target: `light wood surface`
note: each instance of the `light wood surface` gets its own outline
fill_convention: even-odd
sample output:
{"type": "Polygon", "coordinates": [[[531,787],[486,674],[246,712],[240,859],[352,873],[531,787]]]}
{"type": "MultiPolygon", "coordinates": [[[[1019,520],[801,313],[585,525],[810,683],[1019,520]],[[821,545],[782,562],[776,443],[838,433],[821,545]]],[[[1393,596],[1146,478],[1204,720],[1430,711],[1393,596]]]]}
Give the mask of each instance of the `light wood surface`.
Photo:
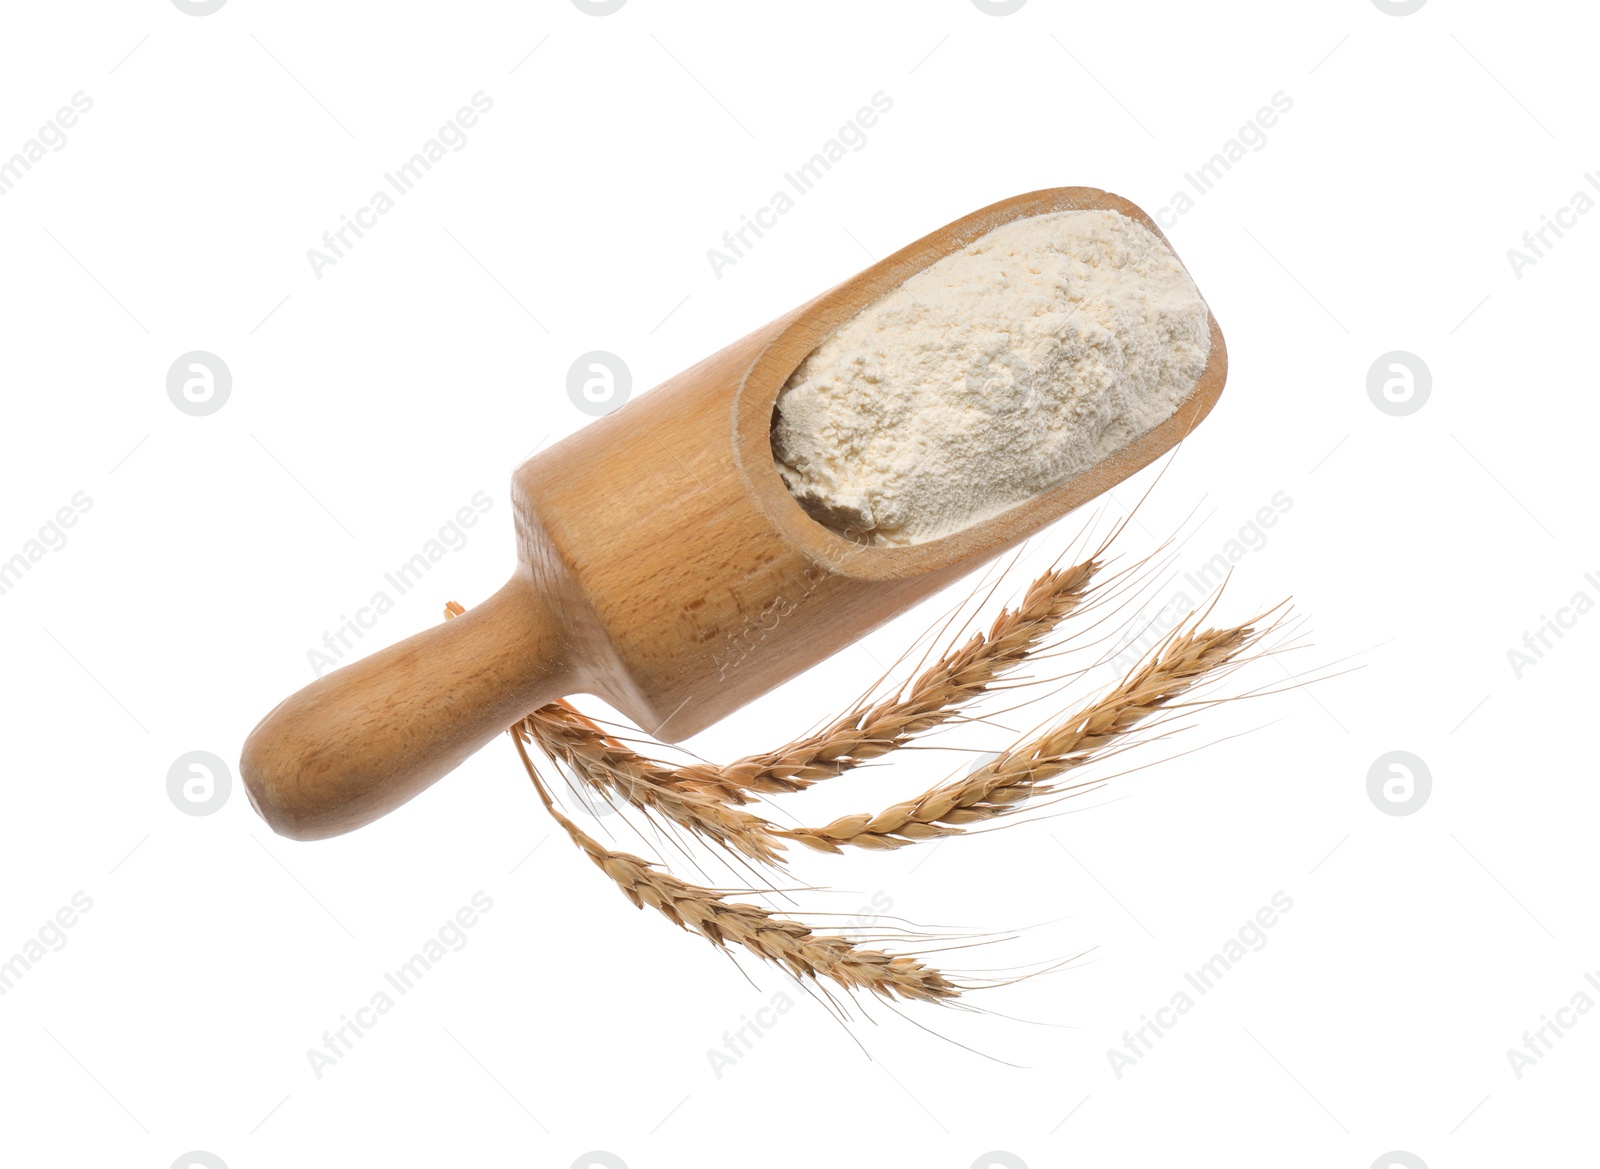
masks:
{"type": "Polygon", "coordinates": [[[466,614],[329,674],[280,704],[251,732],[240,767],[254,806],[277,832],[304,840],[336,835],[371,821],[421,792],[522,715],[565,694],[598,694],[655,737],[674,742],[705,728],[1126,478],[1180,441],[1213,407],[1226,381],[1227,351],[1213,317],[1210,359],[1191,395],[1166,422],[1079,476],[976,526],[929,543],[891,549],[859,545],[817,523],[791,498],[772,461],[770,429],[776,395],[801,360],[831,331],[913,274],[1007,221],[1053,211],[1110,208],[1161,234],[1159,227],[1133,203],[1094,188],[1060,188],[1013,197],[941,228],[637,398],[525,463],[512,477],[520,569],[504,589],[466,614]]]}

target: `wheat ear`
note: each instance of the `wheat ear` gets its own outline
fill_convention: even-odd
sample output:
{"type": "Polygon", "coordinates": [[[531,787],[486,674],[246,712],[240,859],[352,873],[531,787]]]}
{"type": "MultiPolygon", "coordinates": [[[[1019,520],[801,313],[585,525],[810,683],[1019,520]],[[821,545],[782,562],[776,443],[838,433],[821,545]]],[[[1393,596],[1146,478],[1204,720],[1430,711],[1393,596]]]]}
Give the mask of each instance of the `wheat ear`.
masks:
{"type": "Polygon", "coordinates": [[[784,968],[796,978],[826,978],[849,991],[868,991],[883,998],[939,1002],[957,998],[962,990],[934,969],[906,956],[859,948],[843,937],[817,934],[804,924],[778,917],[760,906],[730,901],[724,893],[686,883],[637,856],[607,849],[583,832],[555,806],[514,726],[512,739],[544,806],[574,843],[613,881],[636,907],[651,905],[679,927],[698,934],[723,950],[735,942],[757,957],[784,968]]]}
{"type": "MultiPolygon", "coordinates": [[[[670,767],[637,754],[566,703],[550,704],[524,720],[542,749],[567,762],[583,781],[602,791],[613,790],[640,807],[664,787],[704,796],[723,806],[747,803],[750,793],[774,794],[797,791],[892,751],[953,718],[1001,677],[1036,651],[1065,617],[1082,605],[1103,562],[1096,557],[1068,567],[1049,570],[1032,582],[1019,605],[1001,611],[986,632],[975,632],[967,642],[938,659],[892,696],[873,702],[861,702],[819,731],[771,752],[743,758],[727,765],[704,764],[670,767]]],[[[708,834],[701,825],[684,823],[695,832],[708,834]]],[[[667,811],[664,801],[657,801],[658,810],[667,811]]]]}
{"type": "Polygon", "coordinates": [[[1178,628],[1112,690],[1059,722],[1038,737],[1021,744],[956,781],[932,789],[917,798],[894,805],[875,815],[864,813],[842,817],[823,827],[777,830],[779,835],[824,852],[841,852],[843,846],[883,850],[894,849],[921,840],[958,834],[971,825],[1006,815],[1028,799],[1068,790],[1052,781],[1104,754],[1156,713],[1239,658],[1262,635],[1248,624],[1219,629],[1178,628]]]}

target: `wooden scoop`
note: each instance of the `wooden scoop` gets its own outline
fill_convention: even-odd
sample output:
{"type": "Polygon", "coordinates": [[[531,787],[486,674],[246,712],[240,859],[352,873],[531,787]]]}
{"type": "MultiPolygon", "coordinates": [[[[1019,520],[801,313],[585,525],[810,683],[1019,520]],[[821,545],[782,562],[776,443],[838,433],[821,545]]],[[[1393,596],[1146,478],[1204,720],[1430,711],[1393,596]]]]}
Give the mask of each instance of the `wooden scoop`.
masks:
{"type": "Polygon", "coordinates": [[[1189,399],[1164,423],[1084,473],[997,516],[945,538],[911,546],[877,547],[856,543],[818,523],[790,496],[775,467],[769,436],[777,395],[797,366],[829,333],[922,269],[1008,221],[1062,210],[1110,208],[1162,233],[1138,206],[1102,190],[1077,187],[1034,192],[996,203],[937,230],[580,430],[518,468],[511,482],[520,565],[507,585],[476,608],[320,678],[270,711],[244,744],[240,769],[254,806],[277,832],[298,839],[326,838],[359,827],[408,801],[533,709],[573,693],[597,694],[656,738],[674,742],[700,731],[1133,474],[1182,439],[1211,409],[1226,382],[1226,352],[1214,318],[1209,360],[1189,399]]]}

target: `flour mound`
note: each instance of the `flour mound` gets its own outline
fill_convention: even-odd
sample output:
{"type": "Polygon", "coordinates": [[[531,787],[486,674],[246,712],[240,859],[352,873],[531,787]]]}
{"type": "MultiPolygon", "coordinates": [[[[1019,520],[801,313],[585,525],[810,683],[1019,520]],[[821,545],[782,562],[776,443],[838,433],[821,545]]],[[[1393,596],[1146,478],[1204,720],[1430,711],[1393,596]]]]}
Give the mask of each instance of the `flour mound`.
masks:
{"type": "Polygon", "coordinates": [[[1114,211],[1080,210],[1044,214],[1007,223],[937,262],[864,309],[820,344],[795,370],[778,397],[771,441],[777,467],[790,491],[817,520],[868,544],[901,545],[931,541],[996,515],[1091,467],[1164,421],[1188,397],[1208,361],[1210,342],[1207,308],[1191,279],[1165,244],[1143,225],[1114,211]]]}

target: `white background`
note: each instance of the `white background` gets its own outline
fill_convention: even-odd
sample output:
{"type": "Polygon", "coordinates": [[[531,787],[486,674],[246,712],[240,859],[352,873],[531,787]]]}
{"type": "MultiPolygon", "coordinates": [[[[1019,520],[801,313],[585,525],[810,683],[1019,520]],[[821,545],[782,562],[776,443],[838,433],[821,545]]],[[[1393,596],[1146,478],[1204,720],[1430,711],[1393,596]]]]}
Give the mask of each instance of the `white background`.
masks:
{"type": "MultiPolygon", "coordinates": [[[[0,1162],[165,1167],[195,1149],[230,1167],[458,1163],[654,1167],[892,1162],[925,1166],[1109,1164],[1367,1165],[1394,1149],[1433,1167],[1573,1162],[1591,1128],[1600,1018],[1587,1015],[1518,1079],[1506,1055],[1600,971],[1590,713],[1598,616],[1585,616],[1518,678],[1506,655],[1600,571],[1592,528],[1593,268],[1600,216],[1586,217],[1519,278],[1505,255],[1597,167],[1588,10],[1438,2],[1399,18],[1368,3],[1088,6],[1035,0],[1001,18],[961,1],[788,5],[632,3],[598,18],[563,0],[454,6],[232,2],[204,18],[145,1],[8,7],[0,40],[0,157],[18,149],[80,89],[94,108],[0,200],[5,402],[0,558],[10,558],[80,491],[93,505],[0,601],[7,780],[0,832],[0,959],[20,950],[79,891],[93,906],[0,1000],[0,1162]],[[307,845],[274,837],[238,789],[215,815],[184,815],[167,796],[168,767],[196,749],[228,761],[266,709],[313,678],[306,654],[480,490],[494,506],[360,647],[388,644],[492,593],[514,563],[507,477],[532,448],[588,422],[566,399],[566,367],[593,348],[623,356],[639,392],[938,225],[1006,196],[1051,185],[1099,185],[1155,211],[1278,90],[1294,107],[1168,234],[1211,305],[1230,346],[1229,388],[1117,545],[1132,560],[1181,532],[1180,574],[1218,551],[1279,491],[1294,505],[1238,567],[1217,611],[1227,621],[1291,594],[1315,645],[1284,662],[1298,672],[1352,656],[1357,672],[1205,714],[1170,748],[1211,747],[1121,778],[1061,815],[937,848],[799,862],[805,906],[853,913],[876,895],[916,922],[1024,934],[958,960],[988,969],[1085,953],[1066,970],[970,1001],[992,1015],[863,1005],[847,1029],[806,997],[720,1078],[706,1053],[787,985],[628,905],[545,818],[507,743],[496,742],[407,808],[349,837],[307,845]],[[305,254],[480,89],[495,102],[469,137],[336,265],[315,276],[305,254]],[[752,251],[718,278],[705,254],[879,90],[894,108],[752,251]],[[306,1056],[479,890],[494,901],[468,939],[319,1079],[306,1056]],[[1119,1078],[1106,1055],[1279,890],[1294,906],[1212,993],[1119,1078]],[[167,399],[168,366],[197,348],[224,358],[234,387],[220,412],[193,418],[167,399]],[[1426,361],[1433,395],[1408,418],[1381,413],[1366,394],[1368,367],[1391,349],[1426,361]],[[1426,760],[1433,794],[1414,815],[1386,815],[1367,797],[1368,766],[1392,749],[1426,760]]],[[[773,746],[828,714],[942,610],[947,597],[808,673],[689,744],[712,759],[773,746]]],[[[906,762],[829,783],[778,813],[811,819],[891,803],[962,761],[914,752],[906,762]]],[[[1084,526],[1076,516],[1040,538],[997,596],[1007,597],[1084,526]]],[[[977,726],[948,743],[993,750],[1007,733],[977,726]]],[[[648,510],[649,485],[618,482],[618,496],[648,510]]],[[[1140,497],[1150,472],[1118,491],[1110,515],[1140,497]]],[[[1289,685],[1271,660],[1248,677],[1289,685]]]]}

